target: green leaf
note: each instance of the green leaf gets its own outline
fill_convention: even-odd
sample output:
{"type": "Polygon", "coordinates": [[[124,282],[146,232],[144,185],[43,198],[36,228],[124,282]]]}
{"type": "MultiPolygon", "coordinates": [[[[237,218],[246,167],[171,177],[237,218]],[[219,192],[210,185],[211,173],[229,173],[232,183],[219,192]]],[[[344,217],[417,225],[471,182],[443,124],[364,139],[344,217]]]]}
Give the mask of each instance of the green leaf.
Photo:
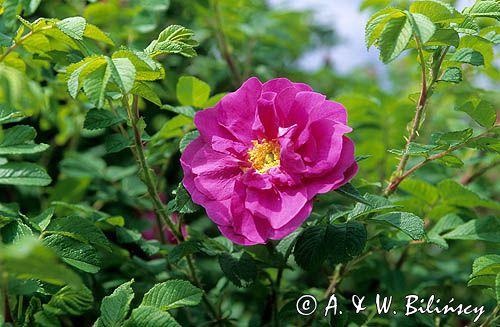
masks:
{"type": "Polygon", "coordinates": [[[105,146],[107,154],[108,153],[116,153],[121,151],[125,149],[130,146],[131,143],[129,139],[120,134],[112,134],[107,137],[105,141],[105,146]]]}
{"type": "Polygon", "coordinates": [[[43,168],[35,164],[23,162],[10,162],[0,166],[0,184],[15,185],[40,186],[46,186],[51,183],[51,179],[48,175],[43,168]]]}
{"type": "Polygon", "coordinates": [[[400,156],[402,155],[415,156],[421,156],[428,157],[432,151],[438,150],[442,148],[441,147],[437,145],[428,145],[420,144],[412,142],[413,143],[410,143],[406,149],[398,150],[400,149],[392,149],[388,151],[391,153],[396,154],[400,156]]]}
{"type": "Polygon", "coordinates": [[[193,121],[191,118],[186,117],[182,115],[177,115],[166,122],[157,134],[153,136],[154,141],[162,140],[175,137],[183,137],[184,133],[183,129],[187,127],[186,125],[192,125],[193,121]]]}
{"type": "Polygon", "coordinates": [[[155,92],[148,84],[144,82],[136,81],[136,82],[130,92],[132,94],[137,95],[155,104],[158,106],[162,106],[161,100],[155,92]]]}
{"type": "Polygon", "coordinates": [[[192,131],[187,133],[186,133],[180,141],[179,146],[180,152],[183,153],[187,146],[194,140],[200,136],[199,132],[197,131],[192,131]]]}
{"type": "Polygon", "coordinates": [[[476,34],[480,30],[479,26],[475,20],[475,18],[471,16],[467,15],[465,15],[465,17],[464,21],[457,25],[453,25],[452,28],[459,33],[470,34],[476,34]]]}
{"type": "Polygon", "coordinates": [[[364,225],[355,221],[348,221],[350,222],[340,224],[320,225],[315,226],[305,229],[298,237],[294,249],[294,254],[295,260],[300,267],[307,270],[313,270],[319,268],[327,258],[331,259],[334,263],[346,262],[361,254],[362,250],[364,249],[367,238],[366,230],[364,225]]]}
{"type": "Polygon", "coordinates": [[[92,72],[104,64],[103,57],[91,56],[92,57],[87,57],[82,60],[67,67],[66,73],[67,79],[67,85],[68,91],[73,98],[77,98],[76,97],[81,87],[81,84],[86,77],[92,72]]]}
{"type": "Polygon", "coordinates": [[[84,33],[86,25],[86,20],[81,17],[71,17],[62,20],[56,23],[56,26],[64,33],[70,37],[77,40],[82,40],[84,33]]]}
{"type": "Polygon", "coordinates": [[[441,81],[455,83],[459,83],[463,80],[462,76],[462,72],[460,68],[456,67],[449,67],[451,68],[447,68],[442,76],[438,81],[441,81]]]}
{"type": "Polygon", "coordinates": [[[442,236],[442,234],[449,231],[454,229],[465,222],[459,216],[455,214],[449,214],[440,218],[434,227],[429,231],[428,235],[428,242],[436,244],[440,246],[445,249],[447,249],[448,245],[446,241],[442,236]]]}
{"type": "Polygon", "coordinates": [[[129,312],[130,304],[134,297],[134,292],[130,285],[135,281],[133,280],[125,283],[116,288],[112,294],[103,298],[100,309],[101,311],[101,316],[97,325],[97,326],[112,327],[119,327],[123,325],[123,322],[126,318],[129,312]]]}
{"type": "Polygon", "coordinates": [[[72,238],[54,234],[48,236],[43,239],[43,244],[54,251],[67,263],[85,272],[91,273],[95,273],[99,271],[101,262],[96,250],[92,246],[76,240],[72,238]]]}
{"type": "Polygon", "coordinates": [[[167,311],[175,308],[187,306],[197,306],[201,301],[203,291],[184,280],[171,280],[156,285],[145,294],[140,306],[149,306],[157,308],[163,311],[167,311]]]}
{"type": "Polygon", "coordinates": [[[136,71],[135,67],[132,63],[128,58],[117,58],[111,59],[107,56],[106,59],[110,68],[113,81],[116,83],[123,93],[127,94],[131,91],[134,85],[136,75],[136,71]]]}
{"type": "Polygon", "coordinates": [[[334,190],[338,193],[342,195],[352,199],[358,202],[365,203],[363,204],[371,205],[371,203],[364,198],[354,186],[350,183],[347,183],[342,186],[334,190]]]}
{"type": "Polygon", "coordinates": [[[500,243],[500,233],[497,231],[500,230],[500,219],[493,217],[485,217],[487,218],[482,218],[471,220],[462,225],[459,226],[447,234],[443,235],[443,238],[448,239],[471,240],[476,240],[492,242],[496,243],[500,243]]]}
{"type": "Polygon", "coordinates": [[[169,313],[160,310],[154,307],[148,306],[140,306],[132,311],[131,317],[125,322],[124,327],[150,327],[154,326],[169,327],[181,327],[169,313]]]}
{"type": "Polygon", "coordinates": [[[370,205],[363,203],[357,203],[353,209],[349,212],[348,217],[349,220],[355,219],[372,213],[390,210],[394,209],[399,207],[395,205],[390,201],[384,197],[379,196],[366,193],[363,198],[367,200],[370,205]]]}
{"type": "Polygon", "coordinates": [[[194,33],[188,29],[178,25],[170,25],[161,32],[156,40],[152,41],[144,51],[144,52],[153,57],[163,54],[180,54],[187,57],[193,57],[197,55],[193,48],[199,43],[192,39],[194,33]]]}
{"type": "Polygon", "coordinates": [[[24,114],[7,105],[8,104],[0,104],[0,124],[4,124],[14,122],[16,122],[24,118],[24,114]]]}
{"type": "Polygon", "coordinates": [[[400,189],[401,189],[417,198],[422,200],[431,205],[436,203],[439,198],[439,193],[437,188],[431,184],[421,180],[405,179],[400,185],[400,189]]]}
{"type": "Polygon", "coordinates": [[[464,48],[460,48],[455,51],[455,52],[448,61],[454,62],[463,63],[469,64],[475,66],[479,66],[484,65],[484,58],[482,54],[472,49],[464,48]]]}
{"type": "Polygon", "coordinates": [[[411,13],[416,13],[424,15],[428,17],[432,22],[436,23],[440,23],[459,22],[463,21],[463,16],[455,9],[449,4],[445,2],[436,0],[426,1],[416,1],[412,3],[409,9],[411,13]]]}
{"type": "Polygon", "coordinates": [[[500,272],[500,255],[492,254],[488,254],[490,255],[485,255],[478,258],[474,261],[472,268],[472,272],[469,278],[471,278],[483,275],[495,275],[500,272]]]}
{"type": "Polygon", "coordinates": [[[36,131],[33,127],[25,125],[17,125],[3,131],[3,140],[0,141],[0,155],[13,154],[30,154],[42,152],[50,147],[46,144],[34,144],[33,141],[36,136],[36,131]]]}
{"type": "Polygon", "coordinates": [[[412,13],[414,14],[409,14],[410,21],[413,27],[414,32],[420,40],[422,44],[427,43],[432,37],[436,31],[436,27],[432,21],[426,16],[416,13],[412,13]]]}
{"type": "Polygon", "coordinates": [[[187,106],[202,107],[209,97],[210,93],[210,86],[206,83],[192,76],[182,76],[178,81],[176,89],[176,94],[179,101],[182,105],[187,106]]]}
{"type": "Polygon", "coordinates": [[[170,264],[174,264],[176,263],[183,258],[187,256],[195,253],[199,251],[199,246],[200,246],[198,241],[189,240],[181,243],[176,246],[168,253],[167,260],[170,264]]]}
{"type": "Polygon", "coordinates": [[[491,288],[496,292],[497,301],[498,303],[498,297],[500,273],[500,256],[495,254],[489,254],[478,258],[474,262],[472,268],[472,273],[469,278],[468,286],[483,286],[491,288]]]}
{"type": "Polygon", "coordinates": [[[500,20],[500,3],[497,1],[477,1],[467,12],[468,15],[476,17],[489,17],[494,18],[498,20],[500,20]]]}
{"type": "Polygon", "coordinates": [[[53,219],[44,232],[50,234],[52,233],[67,236],[83,242],[98,245],[109,249],[111,244],[110,243],[102,231],[86,218],[75,216],[62,217],[64,218],[53,219]]]}
{"type": "Polygon", "coordinates": [[[123,50],[115,51],[112,56],[113,59],[120,58],[126,58],[130,60],[135,67],[136,73],[136,81],[151,81],[161,79],[163,79],[165,74],[164,69],[158,62],[151,58],[146,54],[142,52],[128,50],[123,50]]]}
{"type": "Polygon", "coordinates": [[[365,29],[365,40],[367,48],[370,48],[373,44],[380,36],[387,22],[393,17],[399,17],[404,16],[400,9],[392,8],[386,8],[379,11],[372,16],[367,23],[365,29]]]}
{"type": "Polygon", "coordinates": [[[101,108],[104,106],[105,94],[106,88],[108,83],[111,76],[111,69],[108,64],[100,67],[91,73],[84,79],[83,84],[83,88],[85,93],[89,99],[97,108],[101,108]]]}
{"type": "Polygon", "coordinates": [[[387,225],[395,227],[415,240],[419,240],[423,238],[424,234],[424,224],[422,219],[415,215],[411,213],[405,212],[391,212],[367,219],[370,221],[387,225]]]}
{"type": "Polygon", "coordinates": [[[481,206],[490,208],[495,209],[500,209],[500,204],[490,200],[482,199],[479,195],[472,191],[467,188],[461,184],[453,180],[443,180],[437,185],[440,195],[441,199],[447,204],[461,207],[472,208],[481,206]]]}
{"type": "Polygon", "coordinates": [[[42,327],[61,327],[61,324],[59,320],[56,315],[54,315],[44,310],[35,313],[34,317],[37,324],[38,325],[42,327]]]}
{"type": "Polygon", "coordinates": [[[109,36],[97,27],[97,26],[90,24],[87,23],[85,26],[85,30],[83,35],[84,37],[92,39],[106,43],[113,46],[114,42],[108,37],[109,36]]]}
{"type": "Polygon", "coordinates": [[[181,182],[177,188],[175,192],[175,198],[168,203],[168,212],[191,213],[196,212],[199,208],[197,205],[193,203],[189,194],[182,184],[181,182]]]}
{"type": "Polygon", "coordinates": [[[471,49],[481,53],[484,59],[484,64],[486,67],[490,66],[492,61],[494,57],[493,48],[493,43],[486,39],[479,36],[473,35],[465,35],[460,38],[459,49],[463,48],[467,49],[471,49]]]}
{"type": "Polygon", "coordinates": [[[481,100],[477,105],[470,101],[467,102],[456,110],[461,111],[466,113],[480,125],[487,128],[491,127],[495,124],[496,120],[496,109],[492,104],[485,100],[481,100]]]}
{"type": "Polygon", "coordinates": [[[439,144],[443,143],[453,145],[463,143],[472,137],[473,132],[472,128],[467,128],[465,129],[460,131],[456,131],[443,133],[438,133],[432,134],[432,138],[434,139],[434,143],[439,144]]]}
{"type": "Polygon", "coordinates": [[[383,62],[387,64],[395,59],[407,46],[411,38],[413,32],[411,24],[407,16],[400,17],[394,18],[388,21],[381,34],[379,40],[380,55],[383,62]]]}
{"type": "Polygon", "coordinates": [[[460,41],[460,37],[456,31],[452,29],[438,28],[433,35],[426,44],[426,45],[433,46],[449,46],[458,47],[460,41]]]}
{"type": "Polygon", "coordinates": [[[66,286],[54,294],[51,298],[47,305],[44,305],[44,309],[49,312],[56,315],[80,315],[91,309],[93,304],[94,299],[91,291],[87,287],[83,287],[79,289],[74,289],[70,287],[66,286]]]}
{"type": "Polygon", "coordinates": [[[29,238],[10,246],[0,245],[0,257],[3,263],[3,268],[8,274],[17,278],[26,280],[37,279],[52,284],[61,286],[67,284],[77,289],[83,286],[81,279],[75,272],[60,263],[55,253],[40,244],[38,240],[29,238]]]}
{"type": "Polygon", "coordinates": [[[459,168],[464,166],[464,162],[461,159],[454,155],[450,154],[448,154],[438,159],[436,162],[443,164],[446,166],[455,168],[459,168]]]}
{"type": "Polygon", "coordinates": [[[234,256],[230,254],[226,253],[222,253],[219,257],[219,263],[221,268],[225,275],[232,283],[238,287],[248,287],[253,284],[257,276],[257,267],[253,259],[249,254],[245,253],[239,256],[234,256]]]}
{"type": "Polygon", "coordinates": [[[38,225],[42,231],[48,226],[54,214],[55,210],[53,207],[49,207],[44,211],[37,216],[32,218],[31,221],[32,221],[38,225]]]}
{"type": "Polygon", "coordinates": [[[196,111],[193,107],[189,106],[176,106],[164,105],[160,108],[191,118],[194,118],[196,111]]]}
{"type": "Polygon", "coordinates": [[[13,244],[18,242],[27,237],[33,236],[33,233],[29,227],[25,224],[20,221],[14,221],[6,226],[1,230],[1,234],[3,242],[9,244],[13,244]]]}
{"type": "Polygon", "coordinates": [[[84,177],[102,178],[104,176],[105,172],[106,165],[105,161],[98,157],[89,153],[68,152],[63,160],[59,164],[61,172],[66,176],[79,178],[84,177]]]}
{"type": "Polygon", "coordinates": [[[498,138],[484,137],[483,138],[477,139],[471,142],[468,142],[467,145],[469,147],[478,149],[482,151],[491,152],[500,154],[500,141],[498,138]]]}
{"type": "Polygon", "coordinates": [[[86,129],[93,130],[105,128],[110,127],[116,125],[125,121],[125,119],[116,115],[112,112],[108,110],[98,109],[92,109],[87,112],[84,123],[84,128],[86,129]]]}

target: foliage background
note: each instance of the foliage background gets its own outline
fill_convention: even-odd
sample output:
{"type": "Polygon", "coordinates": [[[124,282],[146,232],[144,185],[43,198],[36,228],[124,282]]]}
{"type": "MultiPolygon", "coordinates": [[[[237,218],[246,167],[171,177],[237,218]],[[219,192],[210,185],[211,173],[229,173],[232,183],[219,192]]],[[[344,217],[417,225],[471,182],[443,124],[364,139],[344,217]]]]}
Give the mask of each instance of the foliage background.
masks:
{"type": "MultiPolygon", "coordinates": [[[[112,325],[104,317],[118,308],[143,306],[128,323],[132,325],[172,323],[171,315],[182,325],[221,324],[242,326],[283,325],[322,325],[461,326],[470,322],[471,316],[436,315],[376,316],[372,305],[362,314],[354,314],[348,304],[342,317],[308,319],[295,313],[295,300],[307,292],[322,300],[327,289],[348,300],[356,293],[373,300],[376,293],[393,295],[401,306],[406,294],[431,295],[473,305],[484,305],[491,325],[498,309],[500,223],[499,218],[498,139],[493,130],[482,143],[460,148],[454,155],[425,165],[404,181],[388,201],[380,197],[397,165],[407,136],[422,82],[416,50],[410,50],[388,65],[384,75],[367,63],[346,74],[338,74],[333,64],[326,59],[317,71],[302,71],[296,63],[306,52],[338,42],[334,29],[314,23],[310,12],[275,9],[262,0],[80,1],[3,0],[0,21],[0,44],[4,56],[17,32],[19,38],[27,34],[16,14],[32,22],[41,17],[63,19],[79,15],[108,34],[112,42],[101,36],[97,42],[85,39],[75,47],[61,46],[65,41],[32,37],[8,54],[0,65],[0,211],[3,320],[17,326],[90,326],[101,316],[99,324],[112,325]],[[370,156],[360,162],[360,171],[353,183],[370,207],[335,192],[318,197],[314,212],[302,229],[283,241],[263,246],[239,247],[222,238],[202,210],[193,206],[178,185],[183,176],[179,163],[179,147],[193,135],[192,113],[215,103],[223,93],[232,91],[251,75],[266,80],[280,76],[309,84],[317,91],[347,106],[357,156],[370,156]],[[145,127],[142,135],[149,166],[153,167],[157,188],[188,227],[189,240],[177,246],[144,239],[140,233],[155,224],[145,218],[154,209],[129,146],[133,148],[132,126],[116,86],[110,86],[102,107],[113,115],[95,116],[96,100],[80,92],[74,99],[67,91],[68,66],[94,53],[110,54],[122,47],[142,51],[168,26],[174,23],[193,30],[198,56],[163,55],[157,58],[165,70],[165,77],[148,83],[150,92],[142,91],[138,105],[145,127]],[[346,233],[336,233],[329,246],[310,249],[316,255],[303,258],[292,249],[299,231],[318,231],[318,225],[345,228],[346,233]],[[141,302],[142,295],[158,283],[185,278],[203,289],[216,314],[200,304],[201,291],[188,284],[158,284],[159,293],[185,292],[181,304],[141,302]],[[377,224],[395,212],[408,212],[395,223],[377,224]],[[365,236],[349,232],[361,220],[365,236]],[[107,302],[102,299],[124,284],[107,302]],[[351,252],[354,259],[349,261],[340,254],[351,252]],[[418,232],[421,217],[426,234],[418,232]],[[190,268],[194,261],[196,277],[190,268]],[[16,132],[11,128],[25,126],[16,132]]],[[[488,40],[486,47],[474,47],[483,59],[483,64],[470,64],[473,58],[449,65],[461,67],[462,82],[455,77],[435,84],[426,108],[417,141],[423,146],[439,141],[437,134],[455,131],[477,135],[491,129],[498,111],[500,76],[498,61],[499,26],[494,14],[477,17],[477,34],[488,40]]],[[[413,151],[409,161],[410,168],[437,150],[423,147],[413,151]]],[[[390,1],[365,0],[360,9],[372,13],[388,6],[390,1]]],[[[466,141],[468,136],[450,134],[440,140],[451,146],[466,141]]],[[[407,9],[412,1],[393,1],[392,5],[407,9]]],[[[427,49],[425,60],[432,61],[432,49],[427,49]]]]}

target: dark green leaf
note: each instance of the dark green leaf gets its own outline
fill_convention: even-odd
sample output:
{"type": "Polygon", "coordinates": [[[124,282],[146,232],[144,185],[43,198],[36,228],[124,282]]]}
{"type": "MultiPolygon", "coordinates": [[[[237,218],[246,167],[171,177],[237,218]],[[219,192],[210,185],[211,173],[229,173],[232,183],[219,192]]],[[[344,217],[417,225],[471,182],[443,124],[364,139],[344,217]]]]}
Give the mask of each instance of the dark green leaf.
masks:
{"type": "Polygon", "coordinates": [[[336,263],[349,261],[354,257],[359,255],[364,248],[367,238],[366,230],[363,224],[355,221],[350,221],[346,223],[314,226],[306,229],[298,236],[295,246],[294,251],[295,262],[304,269],[311,270],[319,268],[324,261],[329,258],[336,263]]]}
{"type": "Polygon", "coordinates": [[[411,213],[405,212],[391,212],[371,218],[368,220],[378,223],[389,225],[398,229],[406,234],[415,240],[419,240],[423,238],[424,234],[424,227],[423,220],[417,216],[411,213]]]}
{"type": "Polygon", "coordinates": [[[42,186],[46,186],[51,183],[51,179],[45,171],[39,166],[35,164],[23,162],[16,163],[10,162],[0,166],[0,184],[15,185],[42,186]]]}
{"type": "Polygon", "coordinates": [[[95,249],[89,245],[71,238],[60,235],[49,235],[43,239],[43,244],[54,251],[67,263],[83,271],[90,273],[95,273],[100,270],[101,260],[95,249]]]}
{"type": "Polygon", "coordinates": [[[140,306],[132,311],[131,317],[125,322],[124,327],[150,327],[154,326],[163,327],[181,327],[169,313],[162,311],[157,308],[149,306],[140,306]]]}
{"type": "Polygon", "coordinates": [[[442,76],[439,80],[440,81],[455,83],[458,83],[462,81],[462,73],[460,68],[456,67],[450,67],[452,68],[447,68],[442,76]]]}
{"type": "Polygon", "coordinates": [[[181,153],[183,153],[186,147],[194,140],[200,136],[199,132],[197,131],[192,131],[187,133],[186,133],[179,143],[179,148],[181,153]]]}
{"type": "Polygon", "coordinates": [[[471,220],[449,232],[442,237],[448,239],[471,240],[487,241],[490,242],[500,243],[500,233],[497,231],[500,230],[500,219],[492,217],[485,217],[487,218],[482,218],[471,220]]]}
{"type": "Polygon", "coordinates": [[[234,256],[226,253],[222,253],[219,257],[219,263],[222,270],[227,278],[235,285],[239,287],[249,287],[255,280],[257,276],[257,267],[254,261],[248,253],[244,253],[240,256],[234,256]]]}
{"type": "Polygon", "coordinates": [[[84,123],[84,128],[91,130],[100,129],[110,127],[125,121],[123,118],[116,115],[110,111],[101,109],[92,109],[87,112],[84,123]]]}
{"type": "Polygon", "coordinates": [[[203,291],[184,280],[171,280],[156,285],[144,295],[144,297],[141,306],[150,306],[165,311],[180,307],[189,306],[195,306],[199,304],[202,297],[203,291]]]}
{"type": "Polygon", "coordinates": [[[111,295],[105,297],[102,301],[101,308],[100,306],[101,314],[97,326],[110,327],[118,327],[122,326],[123,322],[126,318],[128,314],[129,310],[130,304],[134,297],[134,293],[130,285],[135,281],[133,280],[128,282],[121,285],[117,288],[114,291],[111,295]]]}

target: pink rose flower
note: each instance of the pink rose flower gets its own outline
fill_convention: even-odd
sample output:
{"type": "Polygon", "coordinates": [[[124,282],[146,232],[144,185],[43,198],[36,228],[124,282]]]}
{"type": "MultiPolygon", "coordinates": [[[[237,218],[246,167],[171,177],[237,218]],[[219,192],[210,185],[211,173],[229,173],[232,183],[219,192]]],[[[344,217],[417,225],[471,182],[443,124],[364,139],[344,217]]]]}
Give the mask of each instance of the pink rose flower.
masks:
{"type": "Polygon", "coordinates": [[[355,160],[353,142],[344,135],[352,130],[347,124],[347,112],[341,104],[327,100],[325,96],[315,92],[307,84],[293,83],[284,78],[273,79],[263,84],[255,77],[246,81],[238,90],[223,97],[214,107],[197,112],[194,121],[201,135],[190,143],[181,157],[181,164],[185,175],[183,183],[195,203],[204,207],[209,218],[217,224],[222,234],[234,242],[243,245],[263,244],[272,239],[281,239],[297,229],[311,213],[313,199],[316,194],[329,192],[347,183],[357,173],[358,167],[355,160]]]}

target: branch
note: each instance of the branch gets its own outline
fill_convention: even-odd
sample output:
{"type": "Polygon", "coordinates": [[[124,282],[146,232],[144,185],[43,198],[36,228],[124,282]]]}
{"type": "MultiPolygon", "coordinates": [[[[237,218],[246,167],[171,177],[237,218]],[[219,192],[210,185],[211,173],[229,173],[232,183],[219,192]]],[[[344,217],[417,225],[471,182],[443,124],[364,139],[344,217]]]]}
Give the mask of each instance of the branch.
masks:
{"type": "MultiPolygon", "coordinates": [[[[142,178],[147,187],[149,195],[153,203],[157,218],[157,222],[161,228],[160,231],[160,238],[163,244],[166,241],[163,233],[163,227],[162,222],[166,223],[179,243],[184,241],[181,229],[177,229],[175,225],[166,214],[166,209],[161,201],[157,188],[156,183],[152,175],[144,153],[143,144],[141,136],[141,132],[139,127],[140,115],[138,108],[138,96],[134,95],[133,98],[133,104],[130,106],[127,95],[124,95],[122,99],[123,104],[125,107],[134,133],[135,149],[136,158],[140,168],[140,173],[142,173],[142,178]]],[[[196,271],[191,256],[186,256],[191,279],[195,285],[203,290],[203,300],[214,319],[219,320],[219,316],[213,305],[212,305],[197,276],[196,271]]]]}
{"type": "MultiPolygon", "coordinates": [[[[410,145],[418,135],[418,130],[421,124],[422,115],[425,109],[431,89],[438,78],[438,73],[432,73],[432,79],[429,85],[427,87],[427,80],[426,69],[422,47],[420,39],[415,34],[415,39],[420,61],[422,85],[419,99],[417,103],[416,109],[405,147],[403,156],[402,156],[398,165],[395,171],[392,175],[388,185],[384,191],[384,195],[388,196],[396,190],[399,183],[395,183],[404,173],[409,157],[408,149],[410,145]]],[[[435,71],[439,71],[441,66],[448,51],[449,47],[446,47],[440,57],[435,71]]]]}
{"type": "Polygon", "coordinates": [[[388,190],[390,195],[398,187],[401,182],[414,172],[423,166],[432,161],[436,160],[445,156],[452,152],[465,146],[469,143],[485,136],[493,129],[497,126],[489,129],[485,132],[475,137],[471,138],[464,142],[451,147],[444,151],[434,155],[430,156],[423,161],[417,164],[413,167],[400,176],[395,178],[390,185],[388,185],[392,188],[388,190]]]}
{"type": "Polygon", "coordinates": [[[221,20],[219,7],[218,0],[213,0],[212,4],[212,8],[214,12],[215,24],[215,31],[219,46],[221,52],[227,65],[231,72],[232,76],[233,82],[235,86],[239,86],[242,82],[242,78],[238,67],[237,67],[229,49],[229,45],[226,39],[221,20]]]}
{"type": "Polygon", "coordinates": [[[14,50],[25,41],[33,35],[38,32],[44,30],[52,28],[52,26],[51,25],[41,28],[40,30],[34,31],[33,30],[28,33],[21,38],[16,42],[15,40],[13,43],[0,57],[0,63],[14,50]]]}
{"type": "Polygon", "coordinates": [[[463,185],[467,185],[471,183],[476,179],[483,175],[484,174],[489,170],[499,165],[500,165],[500,160],[497,160],[487,165],[482,167],[477,171],[462,177],[461,182],[463,185]]]}
{"type": "Polygon", "coordinates": [[[420,58],[421,76],[422,83],[419,100],[418,100],[416,108],[415,115],[412,121],[410,130],[409,131],[409,135],[406,141],[405,149],[404,154],[401,158],[396,170],[392,175],[391,180],[388,186],[384,192],[386,196],[390,195],[393,191],[393,184],[395,180],[399,176],[401,176],[405,169],[407,163],[409,159],[408,149],[410,145],[417,136],[422,116],[428,97],[427,79],[426,72],[426,67],[421,44],[419,38],[415,35],[416,46],[417,44],[417,50],[420,58]]]}

